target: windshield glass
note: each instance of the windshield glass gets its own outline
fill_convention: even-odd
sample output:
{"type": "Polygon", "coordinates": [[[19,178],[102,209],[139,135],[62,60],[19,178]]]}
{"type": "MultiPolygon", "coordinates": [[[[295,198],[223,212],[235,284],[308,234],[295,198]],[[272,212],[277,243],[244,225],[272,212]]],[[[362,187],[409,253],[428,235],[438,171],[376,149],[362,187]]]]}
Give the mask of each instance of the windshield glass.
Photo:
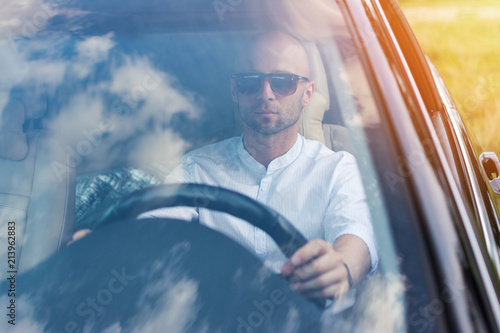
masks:
{"type": "MultiPolygon", "coordinates": [[[[318,321],[320,326],[374,331],[399,330],[408,326],[407,300],[402,269],[382,190],[384,177],[378,174],[373,154],[388,154],[381,139],[380,111],[357,45],[343,12],[334,1],[110,1],[66,1],[9,3],[1,15],[0,66],[0,104],[1,116],[0,151],[2,176],[1,244],[8,244],[8,221],[15,222],[16,248],[14,269],[2,265],[2,272],[13,271],[27,275],[60,251],[90,251],[85,246],[67,245],[76,230],[89,229],[95,234],[87,237],[96,244],[118,236],[98,223],[109,207],[132,192],[168,182],[179,166],[189,162],[184,157],[202,147],[234,138],[237,145],[250,137],[249,125],[242,110],[243,98],[249,99],[251,84],[268,87],[270,93],[284,99],[291,89],[306,90],[314,83],[314,92],[291,127],[297,126],[299,137],[314,141],[310,154],[327,149],[334,158],[353,158],[349,168],[359,169],[365,223],[374,233],[366,242],[369,266],[357,282],[356,268],[350,268],[356,286],[344,297],[329,297],[318,321]],[[286,34],[300,43],[306,52],[310,68],[306,74],[252,64],[242,66],[238,60],[257,53],[256,36],[270,31],[286,34]],[[251,83],[249,78],[232,74],[257,75],[251,83]],[[377,152],[372,149],[377,137],[377,152]]],[[[164,285],[150,283],[139,302],[148,306],[138,311],[121,309],[103,288],[87,290],[88,295],[102,301],[92,309],[77,306],[86,300],[84,292],[73,306],[69,327],[52,318],[58,311],[43,314],[36,311],[41,304],[53,304],[24,294],[18,296],[20,322],[38,330],[87,329],[91,331],[102,316],[112,318],[103,329],[131,331],[175,326],[178,332],[192,330],[198,309],[204,309],[196,300],[200,281],[183,280],[174,284],[169,276],[163,276],[164,285]],[[169,294],[168,302],[151,296],[158,290],[169,294]],[[155,313],[164,321],[146,321],[155,313]],[[110,315],[112,307],[123,316],[110,315]]],[[[269,184],[270,199],[263,200],[257,192],[254,198],[276,209],[309,238],[309,229],[300,222],[325,213],[317,202],[334,200],[306,193],[338,174],[337,164],[329,164],[318,157],[295,173],[289,187],[269,184]],[[295,187],[294,200],[286,197],[295,187]],[[288,198],[285,205],[273,198],[288,198]]],[[[219,182],[195,170],[199,178],[189,181],[238,190],[223,182],[239,184],[247,180],[224,163],[214,165],[219,182]]],[[[269,323],[266,310],[258,309],[233,318],[233,326],[246,332],[269,323]]],[[[107,276],[127,284],[126,276],[140,276],[140,272],[108,268],[107,276]]],[[[274,263],[257,250],[254,254],[278,274],[285,256],[274,263]]],[[[295,312],[302,309],[290,307],[284,321],[294,328],[295,312]]],[[[259,106],[260,115],[269,121],[274,115],[269,105],[259,106]]],[[[79,261],[72,258],[70,267],[54,268],[63,272],[78,269],[79,261]]],[[[262,162],[263,175],[269,176],[275,164],[262,162]]],[[[125,261],[135,255],[125,251],[113,253],[125,261]]],[[[339,190],[330,196],[352,198],[349,188],[346,194],[339,190]]],[[[1,245],[2,262],[7,263],[8,250],[1,245]]],[[[152,245],[159,235],[151,231],[147,231],[152,245]]],[[[1,294],[1,305],[8,304],[7,294],[1,294]]],[[[280,303],[280,295],[274,294],[274,306],[280,303]]],[[[203,225],[204,215],[199,211],[198,222],[203,225]]],[[[215,224],[221,215],[209,215],[215,224]]],[[[260,284],[258,274],[250,282],[260,284]]],[[[256,191],[267,190],[263,182],[256,191]]],[[[318,229],[327,238],[329,230],[318,229]]],[[[51,283],[52,292],[60,287],[51,283]]]]}

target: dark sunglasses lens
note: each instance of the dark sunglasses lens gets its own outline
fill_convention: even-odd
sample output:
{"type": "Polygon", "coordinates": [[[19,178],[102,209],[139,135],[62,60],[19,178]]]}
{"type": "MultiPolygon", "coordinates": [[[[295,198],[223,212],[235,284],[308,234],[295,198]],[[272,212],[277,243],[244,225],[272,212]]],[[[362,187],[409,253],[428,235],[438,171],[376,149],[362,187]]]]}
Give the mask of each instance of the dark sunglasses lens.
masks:
{"type": "Polygon", "coordinates": [[[242,75],[244,76],[239,76],[236,81],[238,91],[243,94],[252,94],[256,93],[260,89],[261,81],[261,77],[258,75],[242,75]]]}
{"type": "Polygon", "coordinates": [[[281,74],[279,75],[273,75],[271,78],[271,85],[273,90],[278,93],[284,95],[290,95],[294,93],[296,91],[297,87],[297,82],[296,78],[292,75],[286,74],[281,74]]]}

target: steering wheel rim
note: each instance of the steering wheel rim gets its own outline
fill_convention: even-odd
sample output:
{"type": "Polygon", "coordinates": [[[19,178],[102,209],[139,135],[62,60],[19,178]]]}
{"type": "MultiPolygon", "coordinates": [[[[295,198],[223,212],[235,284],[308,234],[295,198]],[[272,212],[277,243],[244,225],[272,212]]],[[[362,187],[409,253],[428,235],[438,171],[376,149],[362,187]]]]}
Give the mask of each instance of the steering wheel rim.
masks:
{"type": "Polygon", "coordinates": [[[145,212],[161,208],[184,206],[205,208],[226,213],[242,219],[264,231],[271,237],[285,255],[290,258],[294,252],[307,243],[307,239],[297,230],[295,226],[279,213],[249,197],[235,191],[213,186],[201,184],[165,184],[137,191],[124,198],[108,209],[99,222],[100,225],[116,222],[132,216],[136,217],[145,212]]]}

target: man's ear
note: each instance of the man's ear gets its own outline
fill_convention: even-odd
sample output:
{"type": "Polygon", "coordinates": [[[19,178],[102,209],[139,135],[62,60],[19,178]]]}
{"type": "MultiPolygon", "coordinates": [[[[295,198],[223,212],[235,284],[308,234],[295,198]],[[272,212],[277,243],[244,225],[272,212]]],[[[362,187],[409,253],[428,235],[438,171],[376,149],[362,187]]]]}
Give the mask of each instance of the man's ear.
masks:
{"type": "Polygon", "coordinates": [[[237,102],[238,101],[236,89],[235,82],[233,78],[231,78],[230,81],[230,89],[231,95],[233,102],[237,102]]]}
{"type": "Polygon", "coordinates": [[[313,81],[309,82],[308,82],[307,86],[304,92],[303,97],[302,105],[305,106],[309,105],[315,90],[315,82],[313,81]]]}

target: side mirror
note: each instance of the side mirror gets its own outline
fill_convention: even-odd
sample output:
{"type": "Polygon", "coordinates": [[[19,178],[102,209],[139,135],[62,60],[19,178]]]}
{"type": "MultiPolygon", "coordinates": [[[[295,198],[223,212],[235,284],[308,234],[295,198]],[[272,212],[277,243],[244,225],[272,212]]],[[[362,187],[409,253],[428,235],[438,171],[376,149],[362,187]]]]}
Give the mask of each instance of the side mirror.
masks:
{"type": "Polygon", "coordinates": [[[495,193],[500,194],[500,162],[496,154],[492,152],[485,152],[480,155],[480,161],[483,169],[488,179],[490,185],[495,193]]]}

